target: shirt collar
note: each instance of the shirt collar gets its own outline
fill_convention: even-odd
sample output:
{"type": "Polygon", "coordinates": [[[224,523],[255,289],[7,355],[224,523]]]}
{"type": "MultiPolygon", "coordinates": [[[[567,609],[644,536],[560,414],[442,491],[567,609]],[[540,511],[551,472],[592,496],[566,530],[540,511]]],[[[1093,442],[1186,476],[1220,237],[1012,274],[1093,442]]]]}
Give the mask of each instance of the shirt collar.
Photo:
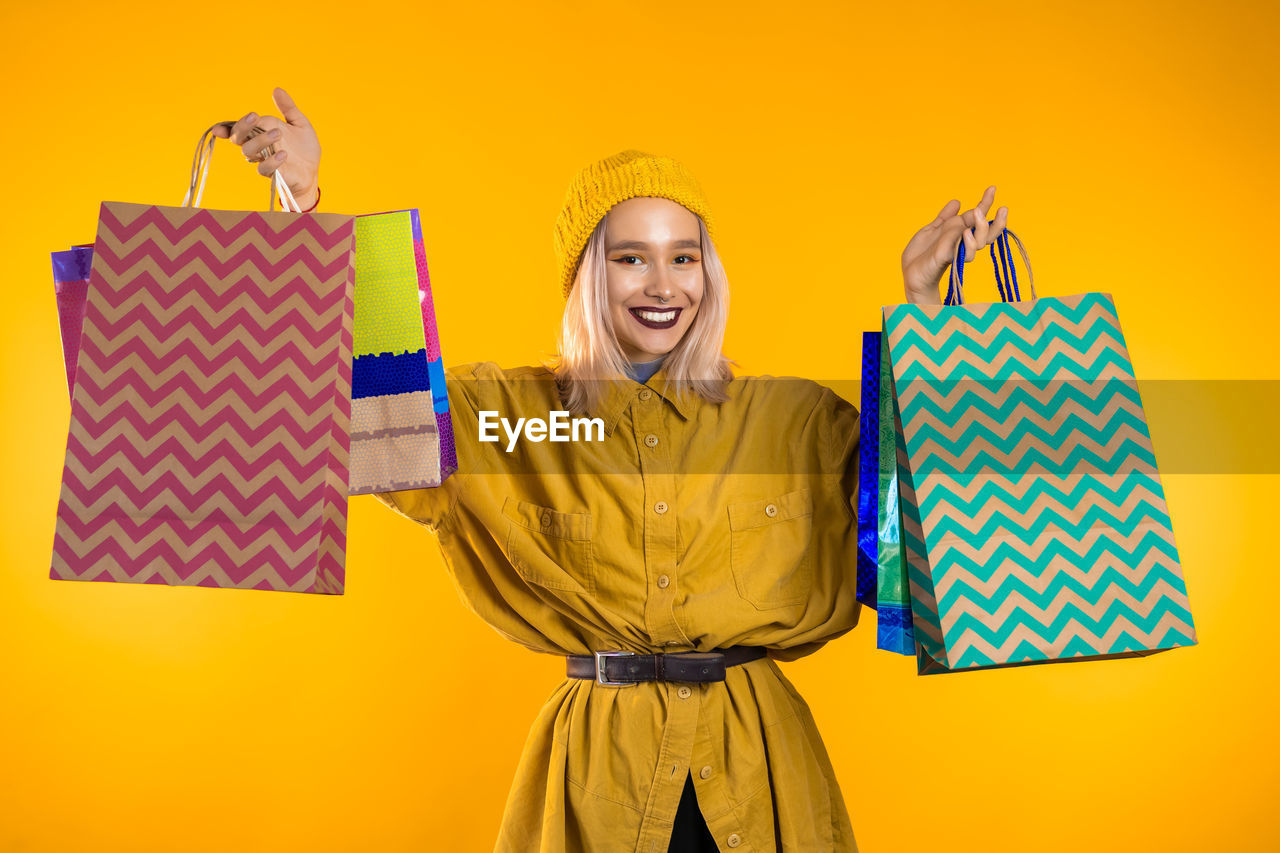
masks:
{"type": "Polygon", "coordinates": [[[665,362],[647,382],[642,384],[626,377],[607,383],[603,396],[592,414],[604,421],[606,435],[611,435],[625,408],[639,393],[647,388],[671,405],[683,420],[687,420],[691,417],[698,402],[694,393],[687,390],[681,395],[677,393],[675,382],[668,379],[665,362]]]}

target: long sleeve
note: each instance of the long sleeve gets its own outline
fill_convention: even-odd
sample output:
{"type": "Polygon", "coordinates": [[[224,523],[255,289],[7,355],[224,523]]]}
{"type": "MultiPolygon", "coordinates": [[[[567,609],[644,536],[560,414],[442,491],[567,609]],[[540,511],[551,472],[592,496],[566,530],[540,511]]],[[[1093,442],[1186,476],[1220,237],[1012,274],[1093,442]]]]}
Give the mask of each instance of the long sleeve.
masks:
{"type": "Polygon", "coordinates": [[[824,449],[824,470],[839,475],[841,492],[853,518],[857,519],[859,494],[859,410],[830,389],[825,389],[815,409],[814,417],[820,422],[822,431],[821,442],[824,449]]]}

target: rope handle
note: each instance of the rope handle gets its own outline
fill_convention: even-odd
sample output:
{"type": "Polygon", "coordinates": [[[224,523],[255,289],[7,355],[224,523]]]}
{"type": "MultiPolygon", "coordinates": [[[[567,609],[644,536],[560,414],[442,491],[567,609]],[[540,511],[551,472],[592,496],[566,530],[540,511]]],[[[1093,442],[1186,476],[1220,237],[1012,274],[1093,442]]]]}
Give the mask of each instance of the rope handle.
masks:
{"type": "MultiPolygon", "coordinates": [[[[219,127],[225,127],[229,131],[235,125],[235,121],[222,121],[214,124],[203,133],[198,141],[193,158],[189,186],[181,204],[182,207],[199,207],[201,202],[211,160],[211,153],[217,137],[213,132],[219,127]]],[[[277,197],[280,201],[281,209],[287,212],[302,212],[287,183],[280,174],[278,169],[271,174],[271,186],[269,190],[269,211],[274,211],[277,197]]],[[[253,136],[265,132],[258,128],[254,128],[253,136]]]]}
{"type": "MultiPolygon", "coordinates": [[[[1010,237],[1017,246],[1025,265],[1032,299],[1036,298],[1033,275],[1028,255],[1021,241],[1007,226],[989,247],[998,290],[1003,302],[1020,301],[1016,269],[1008,242],[1010,237]]],[[[950,271],[947,293],[943,305],[954,306],[963,304],[965,249],[962,235],[959,241],[950,271]]],[[[995,224],[989,220],[988,225],[995,224]]]]}

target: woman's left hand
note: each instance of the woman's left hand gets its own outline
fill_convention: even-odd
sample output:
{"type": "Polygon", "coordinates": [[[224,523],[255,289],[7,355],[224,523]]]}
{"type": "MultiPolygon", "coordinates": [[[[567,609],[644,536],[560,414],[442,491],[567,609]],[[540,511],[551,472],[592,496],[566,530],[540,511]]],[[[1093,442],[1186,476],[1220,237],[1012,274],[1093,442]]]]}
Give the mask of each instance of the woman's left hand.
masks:
{"type": "Polygon", "coordinates": [[[911,238],[902,255],[902,267],[906,300],[915,304],[942,304],[939,287],[942,276],[953,260],[958,239],[963,239],[965,247],[965,263],[972,261],[982,249],[993,243],[1003,231],[1007,222],[1007,207],[1000,207],[992,223],[988,226],[987,213],[994,201],[995,186],[990,186],[985,191],[980,202],[973,208],[959,215],[960,202],[953,199],[945,205],[934,220],[922,228],[911,238]]]}

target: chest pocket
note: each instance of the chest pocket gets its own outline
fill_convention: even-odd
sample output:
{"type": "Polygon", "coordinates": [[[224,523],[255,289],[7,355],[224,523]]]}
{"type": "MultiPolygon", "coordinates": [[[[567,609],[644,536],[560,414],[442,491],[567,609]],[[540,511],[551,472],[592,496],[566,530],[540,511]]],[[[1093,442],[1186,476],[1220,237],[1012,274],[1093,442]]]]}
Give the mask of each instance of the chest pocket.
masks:
{"type": "Polygon", "coordinates": [[[594,564],[591,537],[591,517],[589,513],[568,513],[508,497],[503,504],[503,514],[508,522],[505,550],[508,559],[521,577],[530,583],[550,589],[589,594],[595,592],[594,564]]]}
{"type": "Polygon", "coordinates": [[[804,603],[811,591],[813,570],[809,547],[812,527],[812,501],[809,489],[803,488],[777,497],[729,504],[731,568],[738,594],[760,610],[804,603]]]}

